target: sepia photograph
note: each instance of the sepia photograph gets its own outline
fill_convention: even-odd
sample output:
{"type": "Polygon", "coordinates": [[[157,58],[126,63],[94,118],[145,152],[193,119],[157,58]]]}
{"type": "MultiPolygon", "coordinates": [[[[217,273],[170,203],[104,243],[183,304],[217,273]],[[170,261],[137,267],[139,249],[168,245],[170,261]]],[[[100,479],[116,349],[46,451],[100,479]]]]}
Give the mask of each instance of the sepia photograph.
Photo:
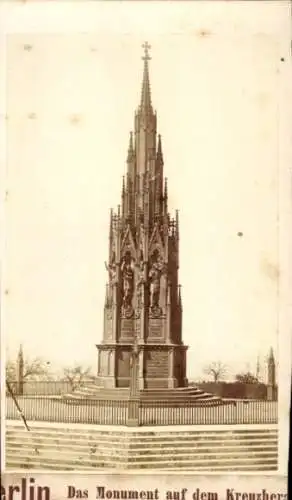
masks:
{"type": "MultiPolygon", "coordinates": [[[[285,63],[279,22],[272,22],[272,11],[283,12],[273,1],[255,25],[250,8],[244,16],[237,2],[228,8],[229,17],[218,24],[214,15],[199,2],[189,2],[186,29],[177,21],[168,29],[166,20],[151,27],[155,6],[145,7],[145,28],[106,26],[96,17],[96,30],[78,32],[20,31],[6,35],[6,80],[5,119],[6,135],[5,197],[5,235],[3,260],[1,344],[5,353],[4,424],[5,471],[149,472],[244,473],[268,474],[279,470],[279,437],[281,417],[288,418],[287,405],[280,403],[284,393],[287,402],[290,380],[281,394],[280,375],[284,346],[290,343],[283,294],[282,205],[284,200],[280,140],[283,67],[285,63]]],[[[73,484],[68,498],[76,497],[73,484]]]]}

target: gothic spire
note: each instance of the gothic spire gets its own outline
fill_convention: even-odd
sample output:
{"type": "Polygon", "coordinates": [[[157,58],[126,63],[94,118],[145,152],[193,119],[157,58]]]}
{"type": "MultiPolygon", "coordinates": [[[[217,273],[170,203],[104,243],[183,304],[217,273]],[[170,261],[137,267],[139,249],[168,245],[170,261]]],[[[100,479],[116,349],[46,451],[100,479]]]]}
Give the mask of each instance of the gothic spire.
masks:
{"type": "Polygon", "coordinates": [[[163,205],[163,210],[164,216],[167,216],[168,212],[168,185],[167,178],[165,178],[164,183],[164,188],[163,205]]]}
{"type": "Polygon", "coordinates": [[[123,175],[122,184],[122,196],[121,194],[122,202],[121,206],[122,210],[122,217],[124,218],[126,214],[126,191],[125,182],[125,178],[123,175]]]}
{"type": "Polygon", "coordinates": [[[271,347],[269,352],[268,361],[270,363],[274,363],[275,361],[273,348],[271,347]]]}
{"type": "Polygon", "coordinates": [[[128,149],[127,161],[128,163],[132,161],[134,155],[133,138],[133,132],[130,132],[129,144],[128,149]]]}
{"type": "Polygon", "coordinates": [[[157,151],[157,159],[159,162],[159,163],[163,165],[163,158],[162,147],[161,136],[162,135],[158,134],[158,138],[157,151]]]}
{"type": "Polygon", "coordinates": [[[22,344],[20,344],[18,354],[18,359],[23,359],[23,348],[22,344]]]}
{"type": "Polygon", "coordinates": [[[179,212],[180,211],[176,210],[176,235],[178,241],[179,239],[179,212]]]}
{"type": "Polygon", "coordinates": [[[147,43],[149,42],[145,42],[142,46],[144,50],[144,54],[142,58],[144,61],[143,79],[142,84],[141,100],[140,107],[142,112],[147,112],[151,111],[152,113],[151,94],[150,88],[149,69],[148,62],[151,58],[149,54],[149,49],[152,47],[147,43]]]}
{"type": "Polygon", "coordinates": [[[114,215],[113,213],[113,209],[111,209],[110,212],[110,216],[109,233],[109,255],[108,260],[109,258],[109,263],[111,263],[112,253],[113,235],[113,219],[114,215]]]}

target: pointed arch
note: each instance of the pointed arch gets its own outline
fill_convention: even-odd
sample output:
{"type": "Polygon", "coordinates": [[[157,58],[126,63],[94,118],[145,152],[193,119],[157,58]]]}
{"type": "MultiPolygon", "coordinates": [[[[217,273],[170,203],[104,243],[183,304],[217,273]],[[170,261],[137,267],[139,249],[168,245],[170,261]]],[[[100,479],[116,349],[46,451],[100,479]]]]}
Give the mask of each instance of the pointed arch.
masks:
{"type": "Polygon", "coordinates": [[[122,242],[121,249],[121,255],[123,255],[127,252],[129,252],[134,260],[136,260],[137,254],[136,246],[135,243],[130,227],[130,225],[128,225],[122,242]]]}
{"type": "Polygon", "coordinates": [[[155,224],[149,245],[149,256],[153,254],[155,250],[158,250],[163,257],[164,253],[164,247],[159,228],[159,224],[155,224]]]}

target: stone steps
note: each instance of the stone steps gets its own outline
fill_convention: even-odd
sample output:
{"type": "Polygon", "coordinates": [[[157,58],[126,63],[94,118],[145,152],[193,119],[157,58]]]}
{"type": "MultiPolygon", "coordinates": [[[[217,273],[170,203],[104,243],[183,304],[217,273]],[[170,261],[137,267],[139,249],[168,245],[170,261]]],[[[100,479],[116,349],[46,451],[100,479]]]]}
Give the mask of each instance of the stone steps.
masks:
{"type": "Polygon", "coordinates": [[[265,458],[261,457],[256,458],[252,457],[240,457],[236,456],[215,458],[207,457],[197,460],[192,457],[169,457],[165,460],[140,460],[138,463],[136,460],[124,462],[116,457],[108,459],[105,457],[98,459],[88,459],[86,460],[82,457],[72,459],[68,462],[68,458],[59,458],[56,460],[55,455],[45,457],[41,456],[37,457],[29,457],[25,456],[13,457],[13,463],[9,454],[6,459],[8,464],[8,468],[14,467],[17,468],[27,468],[31,469],[35,468],[44,469],[50,468],[54,470],[79,470],[87,466],[90,469],[100,469],[133,470],[147,469],[154,470],[160,470],[177,468],[184,471],[189,468],[198,471],[204,469],[210,471],[215,471],[223,467],[227,470],[233,470],[235,466],[238,466],[238,470],[242,470],[242,466],[246,470],[250,470],[255,467],[259,470],[277,470],[277,456],[265,458]]]}
{"type": "MultiPolygon", "coordinates": [[[[262,472],[267,471],[277,471],[278,469],[276,462],[274,465],[268,464],[242,464],[237,465],[230,465],[220,466],[216,467],[216,472],[254,472],[258,471],[262,472]]],[[[204,472],[202,471],[210,472],[210,466],[202,466],[198,469],[196,468],[192,468],[187,465],[186,464],[183,470],[185,472],[191,472],[199,470],[199,471],[204,472]]],[[[162,472],[181,472],[182,470],[181,468],[169,467],[161,468],[160,466],[159,471],[162,472]]],[[[84,469],[87,470],[89,469],[84,469]]]]}
{"type": "Polygon", "coordinates": [[[113,441],[113,438],[118,438],[119,441],[124,442],[130,435],[132,444],[136,440],[140,442],[142,440],[151,442],[151,444],[166,440],[176,440],[177,437],[181,443],[184,439],[187,441],[196,439],[199,441],[208,439],[213,440],[224,440],[224,442],[229,439],[234,440],[234,437],[239,438],[259,439],[272,438],[277,439],[278,433],[276,429],[262,429],[254,430],[234,429],[235,425],[231,430],[229,428],[217,430],[201,430],[197,431],[189,430],[176,430],[168,431],[164,429],[159,431],[137,430],[127,431],[128,428],[122,427],[120,431],[112,431],[107,427],[96,429],[92,425],[92,430],[85,427],[84,430],[80,427],[76,428],[74,424],[67,427],[55,427],[52,423],[50,427],[33,424],[30,431],[24,431],[23,426],[19,423],[18,425],[8,426],[6,432],[6,436],[18,436],[22,438],[32,435],[43,435],[47,433],[52,437],[60,437],[65,440],[67,435],[70,440],[82,439],[83,440],[87,437],[90,439],[94,437],[100,439],[113,441]]]}
{"type": "MultiPolygon", "coordinates": [[[[136,442],[125,440],[124,441],[108,440],[98,438],[98,446],[107,445],[111,445],[124,447],[127,446],[129,450],[142,449],[140,450],[147,449],[151,444],[151,448],[161,450],[162,447],[171,449],[179,445],[182,448],[191,448],[195,446],[197,450],[211,446],[219,447],[224,449],[230,447],[234,444],[234,447],[246,445],[250,448],[255,448],[259,447],[260,449],[277,444],[277,439],[275,438],[269,439],[268,443],[262,442],[259,443],[259,439],[228,439],[224,440],[221,438],[216,440],[208,438],[199,440],[181,439],[165,439],[157,441],[147,441],[142,438],[136,442]]],[[[51,436],[45,438],[45,442],[48,444],[57,444],[61,442],[63,446],[69,446],[73,448],[87,447],[96,442],[94,438],[91,437],[80,439],[81,445],[77,442],[72,442],[73,438],[57,437],[49,437],[51,436]]],[[[44,439],[33,434],[26,436],[7,436],[6,440],[12,447],[16,443],[18,439],[22,439],[22,446],[28,445],[33,441],[36,443],[42,439],[44,439]]]]}
{"type": "MultiPolygon", "coordinates": [[[[99,471],[103,470],[107,473],[116,473],[117,471],[116,467],[109,468],[108,466],[102,467],[85,466],[82,464],[78,464],[78,469],[73,465],[64,464],[59,465],[56,461],[49,463],[41,461],[37,461],[31,462],[25,466],[20,467],[19,461],[12,462],[10,458],[11,465],[9,469],[18,470],[21,468],[23,470],[27,469],[30,470],[43,471],[44,469],[48,471],[59,471],[66,472],[78,470],[78,472],[91,472],[95,470],[99,471]]],[[[220,473],[239,472],[265,472],[277,471],[277,464],[244,464],[243,463],[236,465],[223,465],[212,468],[212,472],[220,473]]],[[[183,468],[183,472],[205,472],[210,473],[210,465],[202,466],[190,466],[189,464],[185,464],[183,468]]],[[[182,472],[182,467],[164,467],[160,464],[156,471],[163,472],[182,472]]]]}
{"type": "Polygon", "coordinates": [[[194,426],[186,428],[177,428],[168,430],[164,428],[142,429],[99,427],[87,425],[36,424],[31,422],[31,431],[26,431],[20,423],[14,421],[6,426],[6,468],[11,469],[74,470],[137,470],[141,469],[170,471],[174,470],[207,471],[269,471],[277,469],[277,459],[278,447],[276,426],[248,426],[244,428],[219,426],[209,429],[205,426],[198,429],[194,426]]]}
{"type": "MultiPolygon", "coordinates": [[[[130,449],[144,449],[150,446],[150,444],[152,449],[171,448],[177,446],[190,448],[194,447],[198,450],[203,447],[213,446],[216,444],[217,448],[224,448],[229,447],[234,444],[236,447],[245,445],[251,448],[258,446],[260,447],[273,446],[277,443],[277,439],[273,437],[266,442],[263,440],[266,438],[253,438],[248,437],[244,439],[233,439],[225,438],[211,439],[208,437],[205,439],[201,438],[200,440],[196,439],[169,439],[165,438],[158,441],[145,440],[141,437],[140,439],[135,441],[131,439],[131,441],[127,440],[114,440],[98,438],[98,446],[107,445],[112,445],[116,447],[120,446],[124,448],[126,446],[130,449]]],[[[80,438],[77,443],[74,437],[68,438],[60,436],[59,437],[43,436],[32,434],[27,436],[15,435],[10,438],[9,434],[6,438],[7,443],[12,444],[21,439],[23,447],[27,443],[34,441],[35,443],[39,442],[43,438],[47,444],[52,443],[57,444],[61,442],[63,446],[69,445],[74,448],[78,448],[84,445],[85,447],[97,442],[93,437],[88,437],[80,438]]]]}
{"type": "MultiPolygon", "coordinates": [[[[243,463],[248,466],[249,464],[261,466],[263,459],[261,458],[256,459],[252,457],[248,457],[243,458],[235,456],[230,457],[222,459],[221,457],[217,460],[207,457],[203,460],[197,461],[192,458],[188,459],[188,460],[182,457],[178,460],[156,461],[151,461],[151,465],[149,468],[149,462],[147,461],[134,462],[128,467],[134,470],[145,469],[157,469],[161,470],[165,466],[169,466],[170,462],[175,466],[185,470],[186,467],[190,466],[194,468],[194,470],[200,470],[202,466],[206,466],[210,471],[217,470],[217,467],[222,465],[222,461],[226,465],[228,464],[232,466],[237,463],[241,466],[242,462],[243,463]]],[[[277,463],[277,457],[274,458],[267,458],[264,463],[274,467],[277,463]]]]}
{"type": "MultiPolygon", "coordinates": [[[[191,451],[195,456],[191,458],[198,460],[206,458],[206,453],[210,459],[214,457],[216,458],[220,451],[209,448],[199,450],[191,450],[188,448],[183,448],[177,447],[176,449],[160,450],[158,454],[154,449],[145,449],[127,450],[127,455],[129,459],[136,461],[141,461],[152,458],[163,462],[165,458],[172,459],[177,458],[176,455],[183,457],[189,457],[191,451]]],[[[62,447],[58,447],[58,459],[63,456],[67,457],[72,457],[72,451],[76,452],[76,455],[85,453],[84,460],[96,458],[98,460],[113,456],[120,461],[124,460],[121,454],[116,457],[116,449],[109,447],[91,447],[75,449],[62,447]],[[98,454],[102,454],[100,457],[98,454]]],[[[229,456],[235,453],[238,458],[242,456],[246,457],[247,451],[250,459],[253,454],[256,458],[267,457],[277,457],[277,450],[273,449],[263,451],[263,449],[250,449],[247,447],[240,449],[233,447],[220,452],[220,457],[229,456]]],[[[36,446],[33,450],[33,456],[44,454],[46,459],[51,454],[55,456],[57,447],[44,445],[45,446],[36,446]]],[[[33,448],[21,447],[15,448],[8,447],[7,456],[12,456],[17,449],[18,457],[28,457],[27,452],[33,448]]]]}
{"type": "Polygon", "coordinates": [[[60,440],[65,444],[69,443],[75,446],[79,446],[79,442],[85,442],[89,444],[98,440],[98,443],[126,446],[128,445],[132,447],[141,446],[141,442],[146,447],[150,445],[155,448],[180,445],[189,446],[195,445],[199,447],[207,444],[219,446],[225,446],[235,442],[237,445],[246,443],[250,446],[260,443],[261,447],[269,443],[273,444],[277,443],[277,437],[272,435],[269,437],[265,435],[260,436],[232,437],[227,435],[223,436],[192,436],[179,438],[179,436],[175,437],[171,436],[159,437],[156,436],[153,438],[145,436],[141,437],[137,436],[131,436],[130,440],[126,437],[120,439],[103,436],[97,436],[96,439],[91,435],[68,436],[60,434],[45,436],[42,433],[28,432],[24,435],[20,433],[16,432],[12,434],[7,433],[6,438],[8,442],[12,442],[17,439],[21,439],[22,443],[29,442],[33,439],[36,441],[45,438],[46,441],[58,442],[60,440]],[[265,442],[268,438],[268,443],[265,442]]]}
{"type": "MultiPolygon", "coordinates": [[[[237,454],[249,452],[250,453],[274,453],[276,448],[277,442],[267,444],[265,443],[249,444],[244,441],[232,445],[220,442],[221,446],[217,446],[214,452],[214,444],[210,443],[204,443],[200,446],[196,445],[195,448],[193,443],[184,443],[182,446],[180,442],[170,444],[165,442],[159,446],[149,448],[149,445],[144,445],[139,443],[137,446],[128,445],[127,452],[130,457],[136,454],[156,454],[158,450],[160,455],[165,455],[171,453],[186,453],[195,452],[197,456],[203,453],[215,454],[221,453],[221,454],[237,452],[237,454]]],[[[14,442],[7,439],[6,443],[9,449],[14,452],[16,450],[30,450],[35,447],[38,451],[43,450],[49,451],[54,450],[61,445],[62,449],[60,450],[65,452],[68,448],[70,452],[74,451],[87,453],[106,452],[112,447],[115,451],[124,451],[125,446],[120,443],[116,444],[112,443],[105,443],[102,445],[88,442],[87,444],[77,445],[69,441],[66,443],[47,439],[40,443],[32,439],[21,442],[21,449],[18,442],[14,442]]]]}
{"type": "MultiPolygon", "coordinates": [[[[232,466],[241,464],[248,465],[261,465],[264,460],[265,465],[273,466],[277,465],[277,456],[256,457],[243,457],[239,456],[219,457],[201,457],[195,458],[184,455],[179,457],[167,456],[162,460],[156,460],[151,457],[146,457],[138,461],[133,457],[133,461],[124,461],[113,455],[98,458],[93,456],[85,460],[82,456],[71,458],[67,455],[61,455],[57,462],[58,466],[67,467],[72,467],[78,470],[79,465],[97,468],[135,469],[158,469],[172,466],[193,467],[199,468],[203,466],[209,465],[210,469],[215,466],[218,467],[228,464],[232,466]]],[[[39,456],[29,457],[21,455],[17,458],[18,464],[37,463],[42,463],[44,468],[46,464],[56,464],[56,460],[54,454],[44,456],[40,454],[39,456]]],[[[6,460],[9,461],[11,457],[8,455],[6,460]]]]}
{"type": "MultiPolygon", "coordinates": [[[[184,388],[164,389],[159,388],[155,389],[144,389],[140,391],[139,398],[143,401],[153,401],[157,402],[161,401],[165,401],[189,403],[195,400],[219,404],[224,402],[222,399],[212,394],[206,392],[196,387],[182,387],[184,388]]],[[[87,399],[110,400],[127,400],[130,396],[129,388],[118,388],[106,389],[99,386],[90,385],[78,388],[73,392],[62,395],[64,400],[70,402],[74,402],[74,400],[87,399]]]]}

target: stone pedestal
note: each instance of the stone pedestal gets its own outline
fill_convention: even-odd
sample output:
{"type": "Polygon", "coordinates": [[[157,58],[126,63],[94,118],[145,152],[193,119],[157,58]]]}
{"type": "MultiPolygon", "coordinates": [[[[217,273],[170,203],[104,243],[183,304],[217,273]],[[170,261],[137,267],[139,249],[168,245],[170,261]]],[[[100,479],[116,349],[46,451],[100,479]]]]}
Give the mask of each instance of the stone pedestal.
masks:
{"type": "MultiPolygon", "coordinates": [[[[187,387],[185,355],[187,348],[185,345],[148,343],[139,344],[139,353],[137,377],[139,390],[153,388],[168,388],[187,387]]],[[[98,384],[106,388],[121,387],[129,387],[131,376],[131,352],[134,345],[129,343],[117,343],[115,344],[101,344],[97,346],[99,350],[99,356],[101,360],[98,367],[98,384]]]]}

